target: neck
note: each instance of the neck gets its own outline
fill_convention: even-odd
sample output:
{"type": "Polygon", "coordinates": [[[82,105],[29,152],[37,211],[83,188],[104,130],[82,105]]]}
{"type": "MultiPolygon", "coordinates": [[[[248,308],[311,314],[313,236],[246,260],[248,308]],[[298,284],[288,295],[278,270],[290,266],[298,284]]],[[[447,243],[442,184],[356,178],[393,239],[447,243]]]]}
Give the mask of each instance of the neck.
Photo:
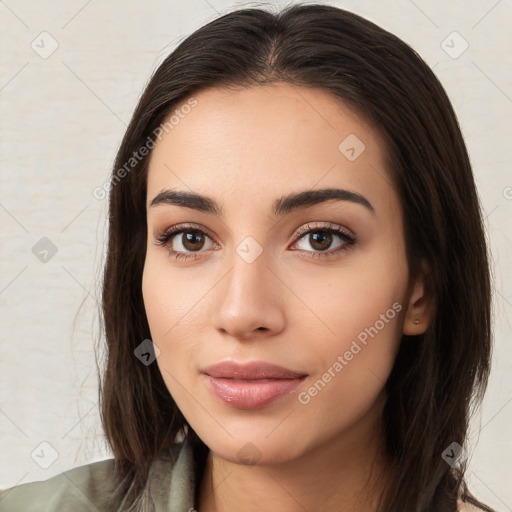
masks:
{"type": "Polygon", "coordinates": [[[335,439],[331,438],[294,458],[279,464],[251,466],[229,462],[210,451],[207,458],[199,493],[198,512],[233,512],[239,510],[250,512],[273,510],[284,512],[300,512],[314,510],[325,512],[351,512],[355,510],[364,510],[368,512],[377,512],[379,499],[385,484],[384,476],[389,466],[382,449],[384,445],[380,425],[368,417],[364,425],[358,424],[357,431],[347,432],[335,439]]]}

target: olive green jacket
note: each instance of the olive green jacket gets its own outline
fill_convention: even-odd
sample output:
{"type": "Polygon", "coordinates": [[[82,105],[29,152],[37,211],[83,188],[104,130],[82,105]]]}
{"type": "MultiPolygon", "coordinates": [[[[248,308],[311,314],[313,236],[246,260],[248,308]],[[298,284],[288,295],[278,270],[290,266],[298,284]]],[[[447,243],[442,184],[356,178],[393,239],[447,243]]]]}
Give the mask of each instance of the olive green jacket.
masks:
{"type": "MultiPolygon", "coordinates": [[[[129,510],[123,503],[123,497],[115,491],[113,478],[114,462],[112,458],[74,468],[44,481],[27,483],[0,491],[0,512],[125,512],[129,510]]],[[[184,442],[176,444],[156,461],[151,468],[146,488],[141,501],[133,511],[142,512],[195,512],[194,494],[196,489],[196,474],[194,470],[194,454],[187,438],[184,442]]],[[[456,509],[463,512],[481,512],[480,509],[459,500],[456,509]]]]}
{"type": "MultiPolygon", "coordinates": [[[[113,478],[114,458],[92,463],[71,469],[44,481],[26,483],[0,491],[0,512],[90,512],[123,512],[129,510],[123,503],[123,497],[116,492],[113,478]]],[[[187,440],[175,445],[152,465],[143,499],[137,508],[133,509],[142,512],[194,512],[194,501],[195,479],[193,452],[187,440]]]]}

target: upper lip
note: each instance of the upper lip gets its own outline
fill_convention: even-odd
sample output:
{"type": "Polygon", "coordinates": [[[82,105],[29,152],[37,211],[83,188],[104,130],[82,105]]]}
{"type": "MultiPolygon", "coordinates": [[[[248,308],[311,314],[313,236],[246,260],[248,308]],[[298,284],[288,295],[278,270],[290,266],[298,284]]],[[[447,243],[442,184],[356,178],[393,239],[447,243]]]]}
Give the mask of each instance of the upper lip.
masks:
{"type": "Polygon", "coordinates": [[[290,379],[302,377],[306,375],[305,373],[291,370],[271,363],[256,361],[243,364],[232,361],[224,361],[208,367],[202,372],[214,378],[227,378],[253,380],[270,378],[281,379],[290,379]]]}

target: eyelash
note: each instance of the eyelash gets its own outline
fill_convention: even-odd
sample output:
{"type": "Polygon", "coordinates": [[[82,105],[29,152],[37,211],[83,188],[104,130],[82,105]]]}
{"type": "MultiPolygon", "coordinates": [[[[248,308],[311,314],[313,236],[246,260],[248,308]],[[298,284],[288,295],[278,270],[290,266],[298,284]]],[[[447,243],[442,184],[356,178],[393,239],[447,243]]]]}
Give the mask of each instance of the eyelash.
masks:
{"type": "MultiPolygon", "coordinates": [[[[328,251],[301,251],[310,254],[302,256],[310,259],[327,258],[335,256],[352,248],[356,242],[356,238],[339,226],[331,223],[325,223],[324,225],[311,227],[309,223],[299,229],[293,243],[297,242],[307,234],[314,232],[325,232],[337,235],[345,243],[334,250],[328,251]]],[[[175,251],[168,247],[169,242],[176,236],[180,234],[193,231],[207,236],[208,238],[213,239],[209,232],[199,228],[191,224],[172,226],[155,239],[155,245],[165,247],[168,251],[170,256],[175,256],[176,259],[185,261],[192,257],[195,259],[199,253],[204,251],[191,252],[175,251]]]]}

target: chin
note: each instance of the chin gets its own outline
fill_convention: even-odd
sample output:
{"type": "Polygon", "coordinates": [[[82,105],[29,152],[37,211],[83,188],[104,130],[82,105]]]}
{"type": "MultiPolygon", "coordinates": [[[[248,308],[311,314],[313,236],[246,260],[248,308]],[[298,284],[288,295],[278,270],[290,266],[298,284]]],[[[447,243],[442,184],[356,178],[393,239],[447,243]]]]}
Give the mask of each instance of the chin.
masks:
{"type": "Polygon", "coordinates": [[[255,435],[245,434],[246,435],[236,437],[222,436],[222,439],[212,439],[210,435],[204,438],[200,436],[203,441],[216,456],[228,462],[246,466],[258,466],[278,464],[286,462],[300,456],[301,452],[298,448],[297,441],[288,436],[288,444],[278,436],[273,439],[268,438],[266,433],[260,436],[255,435]]]}

